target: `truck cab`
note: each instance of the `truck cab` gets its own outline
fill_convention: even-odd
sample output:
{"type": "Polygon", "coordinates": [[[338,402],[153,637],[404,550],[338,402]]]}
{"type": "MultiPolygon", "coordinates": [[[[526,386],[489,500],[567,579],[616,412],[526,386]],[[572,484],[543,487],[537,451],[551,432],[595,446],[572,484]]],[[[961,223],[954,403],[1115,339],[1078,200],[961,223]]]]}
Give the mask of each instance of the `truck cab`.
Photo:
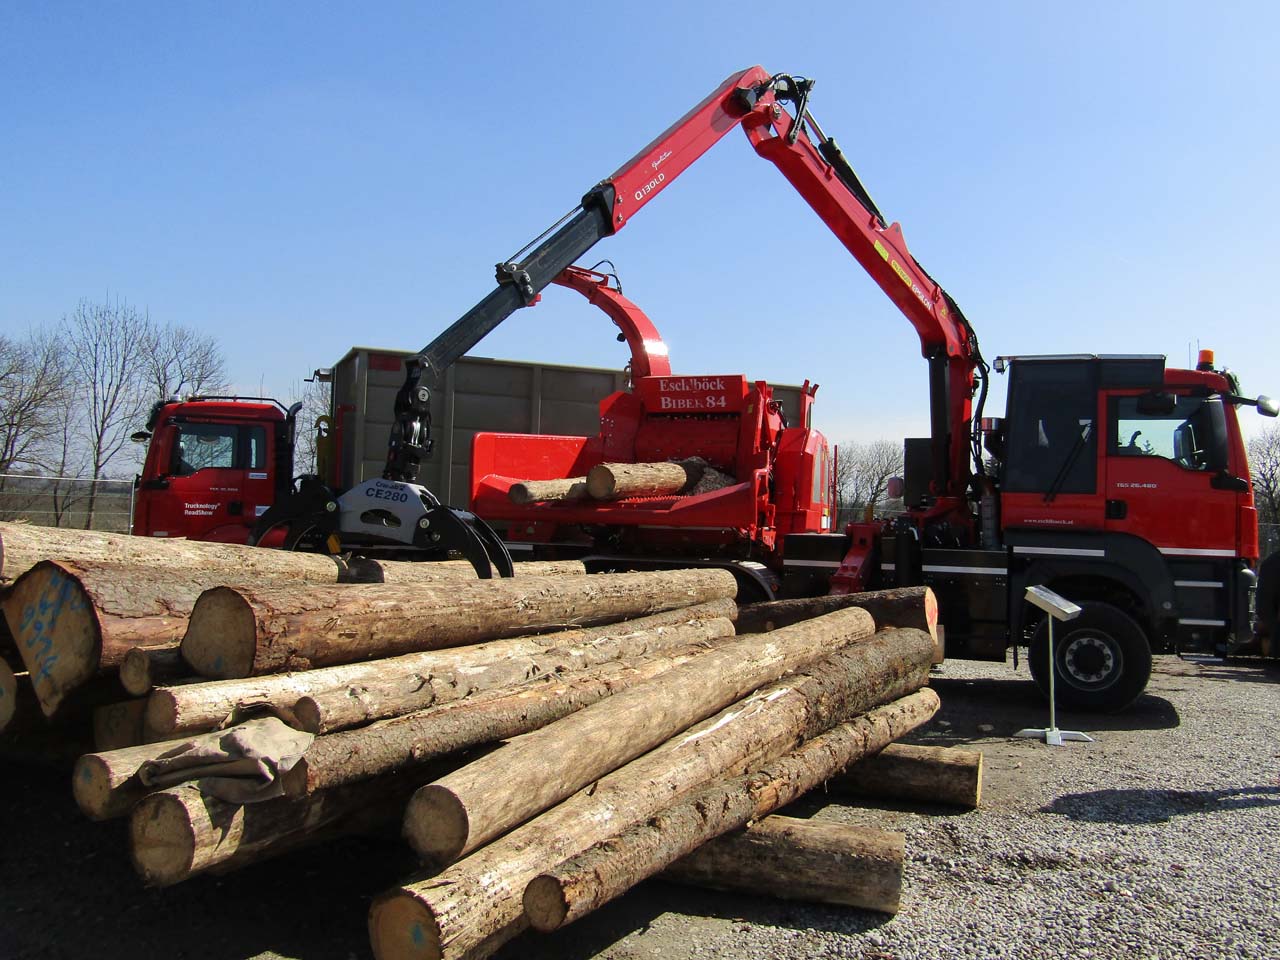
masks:
{"type": "Polygon", "coordinates": [[[1047,631],[1040,616],[1022,600],[1028,585],[1043,584],[1082,605],[1086,613],[1059,637],[1056,649],[1060,694],[1067,705],[1110,710],[1126,705],[1142,691],[1149,676],[1152,652],[1187,650],[1225,652],[1252,639],[1258,551],[1257,516],[1236,405],[1255,402],[1265,414],[1270,401],[1242,399],[1232,376],[1204,358],[1196,370],[1168,369],[1162,356],[1071,356],[1000,357],[995,370],[1009,373],[1008,417],[980,423],[987,460],[974,530],[926,528],[920,536],[903,525],[884,541],[882,575],[889,584],[925,583],[935,588],[950,655],[1003,660],[1007,645],[1029,642],[1032,675],[1047,685],[1047,631]]]}
{"type": "Polygon", "coordinates": [[[287,409],[276,401],[262,398],[195,397],[161,402],[154,405],[145,430],[134,435],[134,440],[150,443],[141,473],[138,477],[132,533],[139,536],[176,537],[245,544],[255,521],[291,484],[296,408],[287,409]]]}

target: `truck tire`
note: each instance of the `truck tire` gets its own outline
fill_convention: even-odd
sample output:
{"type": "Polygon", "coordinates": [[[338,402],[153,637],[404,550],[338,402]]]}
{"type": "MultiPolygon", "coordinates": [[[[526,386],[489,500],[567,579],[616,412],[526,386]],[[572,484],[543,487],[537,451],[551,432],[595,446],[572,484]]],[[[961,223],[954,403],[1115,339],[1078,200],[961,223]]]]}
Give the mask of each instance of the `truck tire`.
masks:
{"type": "MultiPolygon", "coordinates": [[[[1143,630],[1129,615],[1109,604],[1097,602],[1081,603],[1082,612],[1075,620],[1054,624],[1056,704],[1066,709],[1089,712],[1114,712],[1126,708],[1144,691],[1150,678],[1152,663],[1150,646],[1143,630]]],[[[1048,622],[1046,617],[1036,629],[1028,654],[1032,677],[1042,692],[1048,695],[1048,622]]]]}

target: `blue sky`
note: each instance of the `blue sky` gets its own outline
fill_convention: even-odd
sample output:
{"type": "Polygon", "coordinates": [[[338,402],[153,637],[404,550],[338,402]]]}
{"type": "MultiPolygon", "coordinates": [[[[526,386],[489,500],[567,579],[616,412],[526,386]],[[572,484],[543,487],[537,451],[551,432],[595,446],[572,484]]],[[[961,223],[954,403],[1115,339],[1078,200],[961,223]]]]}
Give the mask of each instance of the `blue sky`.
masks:
{"type": "MultiPolygon", "coordinates": [[[[330,365],[353,344],[418,349],[492,288],[492,264],[512,254],[730,73],[753,64],[817,79],[811,109],[848,155],[887,217],[900,221],[913,252],[966,310],[988,355],[1036,352],[1165,353],[1178,364],[1199,341],[1242,375],[1245,391],[1280,393],[1280,325],[1269,318],[1280,250],[1278,4],[1188,3],[757,4],[734,2],[622,6],[571,4],[4,4],[0,16],[0,332],[54,322],[84,297],[121,296],[159,318],[217,334],[239,389],[281,395],[315,367],[330,365]]],[[[834,440],[894,438],[927,431],[925,366],[911,328],[780,176],[734,132],[616,236],[599,244],[586,263],[608,256],[669,343],[676,373],[738,373],[785,382],[818,381],[818,422],[834,440]]],[[[569,292],[552,290],[538,307],[516,314],[474,350],[477,355],[620,367],[627,357],[608,322],[569,292]]]]}

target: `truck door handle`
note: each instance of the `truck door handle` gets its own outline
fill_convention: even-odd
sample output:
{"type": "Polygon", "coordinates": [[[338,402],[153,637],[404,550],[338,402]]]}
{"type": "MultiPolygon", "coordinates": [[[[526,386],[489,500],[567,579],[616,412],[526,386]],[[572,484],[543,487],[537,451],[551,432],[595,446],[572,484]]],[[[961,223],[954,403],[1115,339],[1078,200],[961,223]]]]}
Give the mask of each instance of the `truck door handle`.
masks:
{"type": "Polygon", "coordinates": [[[1106,501],[1105,518],[1111,520],[1121,520],[1127,518],[1127,501],[1116,499],[1109,499],[1106,501]]]}

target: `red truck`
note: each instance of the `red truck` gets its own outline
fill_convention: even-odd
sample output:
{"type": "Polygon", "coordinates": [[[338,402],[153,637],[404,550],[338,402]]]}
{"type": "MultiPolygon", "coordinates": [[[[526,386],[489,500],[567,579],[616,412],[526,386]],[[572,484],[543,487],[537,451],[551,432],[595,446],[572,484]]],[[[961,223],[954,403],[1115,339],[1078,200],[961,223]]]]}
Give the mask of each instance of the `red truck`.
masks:
{"type": "MultiPolygon", "coordinates": [[[[891,585],[929,584],[938,593],[949,655],[1002,660],[1009,645],[1031,642],[1033,674],[1046,686],[1043,620],[1023,599],[1025,586],[1043,584],[1086,608],[1059,639],[1056,666],[1061,699],[1069,706],[1115,710],[1132,701],[1147,684],[1153,651],[1191,648],[1229,650],[1253,637],[1258,551],[1256,514],[1236,408],[1246,404],[1275,417],[1273,401],[1243,396],[1234,377],[1206,355],[1194,370],[1171,370],[1160,356],[1020,356],[996,360],[1011,377],[1006,419],[983,418],[990,371],[964,312],[911,255],[899,225],[885,219],[834,140],[826,135],[808,107],[813,81],[752,67],[731,77],[616,172],[589,190],[577,207],[497,269],[498,286],[406,363],[381,484],[410,498],[403,516],[368,510],[362,487],[338,496],[322,490],[277,505],[277,518],[324,534],[323,543],[408,543],[432,501],[415,479],[432,443],[429,398],[453,363],[514,311],[532,304],[598,241],[618,231],[731,129],[740,128],[757,154],[773,163],[916,329],[929,370],[930,438],[907,441],[903,513],[889,521],[827,529],[829,458],[805,411],[794,425],[770,417],[768,393],[741,377],[717,374],[670,378],[669,371],[639,371],[636,391],[606,398],[598,435],[519,437],[480,433],[473,442],[472,507],[507,522],[508,538],[549,549],[586,548],[600,567],[729,564],[756,595],[853,591],[891,585]],[[601,460],[664,459],[699,455],[735,482],[720,491],[604,505],[535,503],[516,510],[502,497],[512,480],[577,475],[601,460]]],[[[1275,583],[1263,582],[1262,596],[1276,597],[1275,583]]]]}

